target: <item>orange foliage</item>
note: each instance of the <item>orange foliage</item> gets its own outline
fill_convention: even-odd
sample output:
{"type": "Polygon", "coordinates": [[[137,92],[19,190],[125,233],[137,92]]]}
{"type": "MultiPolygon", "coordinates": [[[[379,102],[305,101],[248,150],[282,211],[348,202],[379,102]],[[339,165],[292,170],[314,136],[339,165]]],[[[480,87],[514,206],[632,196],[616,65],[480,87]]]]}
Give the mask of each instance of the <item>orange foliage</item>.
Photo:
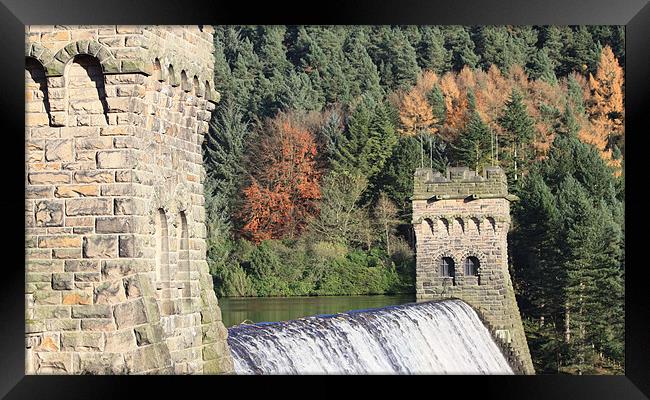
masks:
{"type": "Polygon", "coordinates": [[[275,239],[298,234],[305,226],[309,217],[317,214],[317,200],[321,198],[320,187],[321,172],[316,163],[317,150],[314,135],[290,115],[281,113],[267,124],[265,133],[252,154],[251,161],[252,180],[250,186],[243,190],[244,200],[239,216],[243,223],[241,233],[256,243],[266,239],[275,239]]]}
{"type": "Polygon", "coordinates": [[[428,93],[432,90],[437,80],[435,73],[426,70],[419,78],[416,85],[402,97],[399,109],[399,114],[401,126],[398,130],[400,134],[407,136],[414,136],[422,132],[434,133],[436,129],[432,126],[438,121],[434,118],[432,108],[426,97],[428,93]]]}
{"type": "Polygon", "coordinates": [[[623,71],[609,46],[605,46],[602,51],[597,71],[595,77],[589,74],[589,86],[591,90],[590,114],[591,118],[597,125],[602,125],[607,130],[607,134],[623,134],[623,117],[624,113],[623,102],[623,71]]]}
{"type": "Polygon", "coordinates": [[[462,94],[456,82],[456,75],[452,72],[447,72],[442,78],[440,82],[440,87],[444,98],[446,111],[445,126],[447,134],[447,139],[454,140],[459,130],[464,126],[466,113],[468,105],[466,92],[462,94]]]}
{"type": "Polygon", "coordinates": [[[590,143],[597,147],[602,157],[607,163],[615,168],[616,173],[620,175],[620,160],[613,159],[610,146],[613,138],[624,136],[623,71],[609,46],[605,46],[602,50],[595,78],[591,73],[589,77],[589,86],[591,97],[587,104],[592,128],[585,132],[581,132],[580,138],[585,142],[590,143]]]}

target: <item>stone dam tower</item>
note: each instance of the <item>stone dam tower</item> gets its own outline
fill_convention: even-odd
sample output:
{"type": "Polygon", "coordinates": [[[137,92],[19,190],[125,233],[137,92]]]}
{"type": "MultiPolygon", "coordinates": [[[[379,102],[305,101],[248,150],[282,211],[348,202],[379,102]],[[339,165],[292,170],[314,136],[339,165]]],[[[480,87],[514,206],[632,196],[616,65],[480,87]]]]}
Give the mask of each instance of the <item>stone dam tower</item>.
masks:
{"type": "Polygon", "coordinates": [[[497,167],[486,167],[481,176],[465,167],[452,167],[444,173],[425,168],[417,169],[414,178],[414,193],[412,199],[413,223],[416,239],[416,292],[418,300],[456,298],[465,301],[477,311],[493,334],[519,373],[533,374],[534,370],[508,269],[507,236],[510,224],[510,202],[517,198],[508,194],[507,181],[504,171],[497,167]]]}
{"type": "Polygon", "coordinates": [[[206,236],[203,188],[202,141],[219,94],[214,90],[212,28],[207,26],[27,26],[26,31],[26,169],[25,173],[26,261],[26,370],[27,374],[189,374],[230,373],[233,368],[223,323],[206,261],[206,236]]]}

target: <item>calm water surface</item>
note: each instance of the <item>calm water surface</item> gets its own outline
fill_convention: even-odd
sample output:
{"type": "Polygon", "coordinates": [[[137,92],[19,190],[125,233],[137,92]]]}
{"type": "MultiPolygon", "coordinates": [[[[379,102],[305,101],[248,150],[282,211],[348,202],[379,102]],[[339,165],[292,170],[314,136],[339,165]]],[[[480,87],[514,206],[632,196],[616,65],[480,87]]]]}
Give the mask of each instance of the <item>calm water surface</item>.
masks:
{"type": "Polygon", "coordinates": [[[219,304],[222,312],[223,322],[227,328],[244,322],[250,323],[283,321],[321,314],[331,314],[361,309],[372,308],[415,302],[415,294],[409,295],[387,295],[365,296],[325,296],[303,297],[270,297],[258,298],[254,297],[234,298],[219,298],[219,304]]]}

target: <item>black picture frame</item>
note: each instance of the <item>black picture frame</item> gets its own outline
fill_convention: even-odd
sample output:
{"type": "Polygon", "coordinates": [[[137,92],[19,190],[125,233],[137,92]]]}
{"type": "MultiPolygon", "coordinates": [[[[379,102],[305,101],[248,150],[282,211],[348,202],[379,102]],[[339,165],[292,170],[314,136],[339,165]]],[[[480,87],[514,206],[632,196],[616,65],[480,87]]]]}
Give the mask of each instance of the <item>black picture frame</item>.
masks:
{"type": "Polygon", "coordinates": [[[393,388],[403,395],[424,388],[424,395],[441,397],[445,388],[459,394],[474,392],[482,397],[541,399],[643,399],[650,394],[650,297],[647,293],[644,265],[640,264],[644,222],[640,217],[643,200],[641,179],[648,173],[639,166],[643,151],[642,136],[648,136],[643,116],[650,107],[650,4],[645,0],[545,0],[517,1],[513,0],[375,1],[330,0],[325,2],[268,2],[257,4],[239,1],[109,0],[59,0],[47,2],[20,0],[0,0],[0,102],[2,141],[1,159],[4,166],[1,206],[5,223],[1,245],[2,252],[0,302],[0,359],[0,396],[13,399],[32,398],[112,398],[129,397],[141,388],[150,397],[160,394],[183,396],[251,396],[256,390],[258,395],[287,394],[338,396],[342,394],[370,396],[393,388]],[[25,155],[23,138],[24,112],[24,29],[25,25],[80,24],[341,24],[582,25],[601,24],[626,26],[626,82],[625,86],[627,146],[626,163],[626,217],[627,240],[626,253],[626,353],[625,376],[567,376],[553,375],[498,377],[457,377],[426,376],[406,381],[407,377],[394,377],[401,383],[392,383],[384,378],[353,382],[346,378],[347,382],[309,382],[310,389],[298,389],[296,382],[276,377],[149,377],[147,382],[129,377],[89,377],[25,376],[24,353],[24,240],[23,196],[24,176],[19,173],[25,155]],[[260,383],[247,382],[243,379],[261,379],[260,383]],[[199,395],[199,385],[208,391],[199,395]]]}

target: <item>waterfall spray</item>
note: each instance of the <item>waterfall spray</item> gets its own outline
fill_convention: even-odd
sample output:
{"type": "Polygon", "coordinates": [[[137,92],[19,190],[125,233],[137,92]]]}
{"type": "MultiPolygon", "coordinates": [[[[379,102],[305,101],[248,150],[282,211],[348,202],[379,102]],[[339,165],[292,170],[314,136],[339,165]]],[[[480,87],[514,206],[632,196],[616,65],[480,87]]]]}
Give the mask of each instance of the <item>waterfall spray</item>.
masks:
{"type": "Polygon", "coordinates": [[[230,328],[228,341],[234,361],[236,372],[242,374],[481,374],[513,374],[512,370],[487,329],[472,308],[460,300],[447,300],[440,302],[430,302],[356,311],[333,315],[323,315],[284,322],[249,325],[240,325],[230,328]]]}

